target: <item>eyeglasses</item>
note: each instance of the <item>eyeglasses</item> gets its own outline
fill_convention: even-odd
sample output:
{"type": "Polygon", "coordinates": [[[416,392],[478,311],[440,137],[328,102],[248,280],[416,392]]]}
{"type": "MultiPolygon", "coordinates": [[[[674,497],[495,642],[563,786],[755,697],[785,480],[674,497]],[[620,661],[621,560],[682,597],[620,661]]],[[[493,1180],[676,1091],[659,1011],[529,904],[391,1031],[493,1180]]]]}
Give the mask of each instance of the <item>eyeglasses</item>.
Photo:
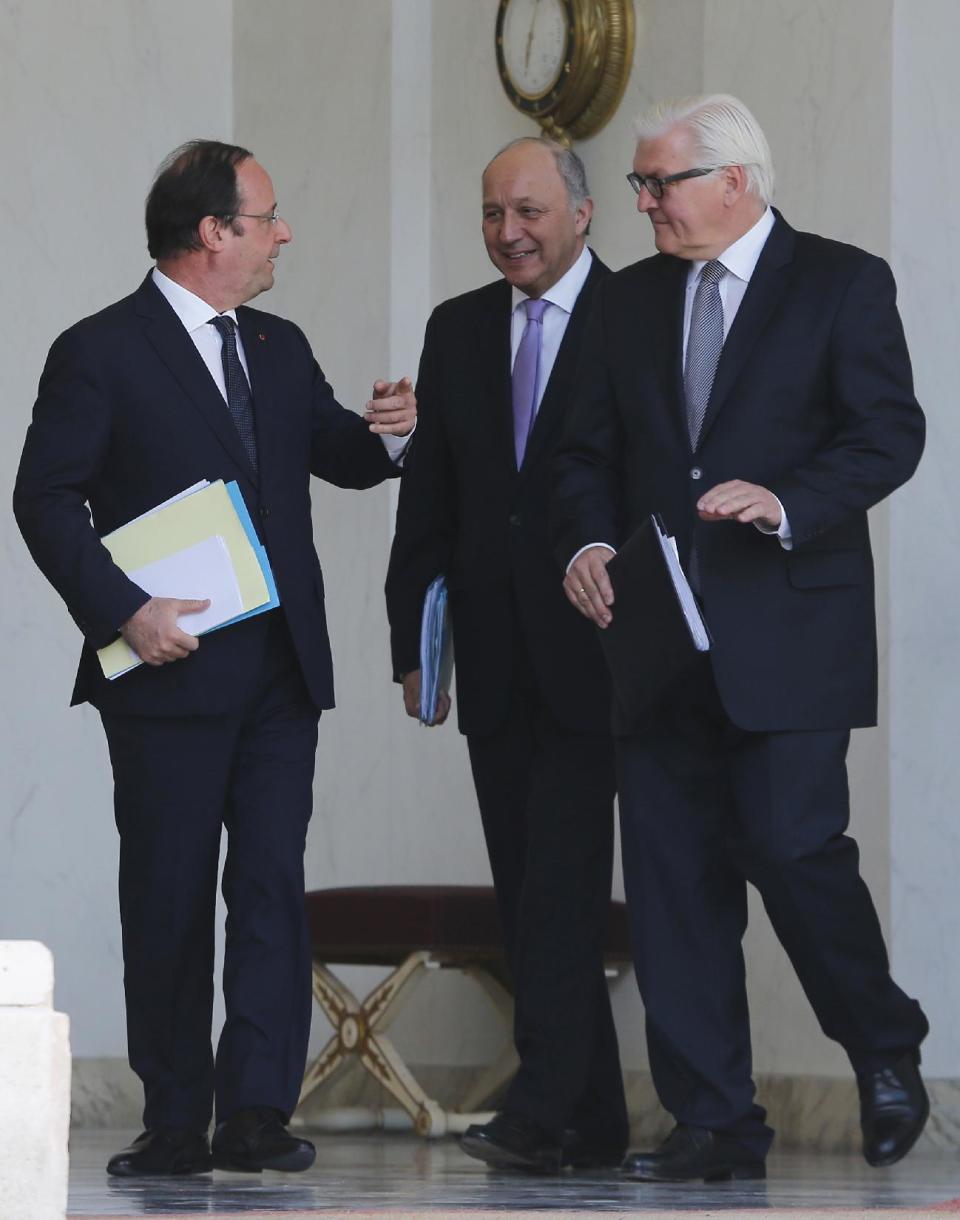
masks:
{"type": "Polygon", "coordinates": [[[226,221],[238,218],[247,218],[266,221],[275,226],[279,218],[278,205],[276,203],[270,213],[256,214],[238,213],[222,218],[226,221]]]}
{"type": "Polygon", "coordinates": [[[682,180],[709,175],[724,167],[711,167],[709,168],[695,168],[677,173],[664,177],[645,176],[632,172],[626,175],[627,180],[635,192],[639,196],[641,189],[645,187],[653,199],[660,200],[663,196],[665,187],[682,180]]]}

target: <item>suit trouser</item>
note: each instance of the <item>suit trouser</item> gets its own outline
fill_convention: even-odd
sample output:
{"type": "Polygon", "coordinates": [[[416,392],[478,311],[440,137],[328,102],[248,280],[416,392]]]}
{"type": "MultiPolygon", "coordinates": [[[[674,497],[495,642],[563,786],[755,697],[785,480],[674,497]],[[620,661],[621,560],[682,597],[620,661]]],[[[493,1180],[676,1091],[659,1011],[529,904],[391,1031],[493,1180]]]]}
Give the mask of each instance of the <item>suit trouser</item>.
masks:
{"type": "Polygon", "coordinates": [[[879,922],[859,869],[857,844],[845,834],[850,819],[846,767],[848,731],[751,733],[735,728],[724,713],[707,661],[659,708],[647,731],[616,740],[624,868],[638,981],[645,1006],[651,1071],[661,1101],[679,1122],[729,1132],[762,1157],[773,1135],[754,1096],[742,939],[747,923],[746,881],[754,883],[825,1034],[843,1045],[856,1072],[875,1070],[918,1046],[928,1029],[922,1011],[892,981],[879,922]]]}
{"type": "Polygon", "coordinates": [[[260,672],[245,703],[227,716],[177,718],[103,715],[115,782],[115,815],[120,837],[120,897],[129,1060],[145,1089],[144,1125],[206,1130],[215,1096],[218,1122],[246,1105],[270,1105],[289,1115],[295,1107],[304,1070],[311,1013],[310,952],[304,909],[303,852],[311,810],[318,714],[308,697],[281,613],[272,613],[260,672]],[[223,983],[226,1017],[214,1060],[211,1044],[216,890],[222,828],[228,833],[222,887],[227,910],[223,983]]]}
{"type": "Polygon", "coordinates": [[[469,752],[516,995],[515,1038],[521,1065],[501,1107],[534,1120],[554,1136],[571,1127],[592,1145],[615,1148],[626,1146],[628,1126],[616,1035],[603,968],[603,948],[609,909],[612,867],[614,776],[612,744],[609,737],[578,735],[559,726],[530,688],[516,693],[508,720],[492,735],[468,735],[469,752]]]}

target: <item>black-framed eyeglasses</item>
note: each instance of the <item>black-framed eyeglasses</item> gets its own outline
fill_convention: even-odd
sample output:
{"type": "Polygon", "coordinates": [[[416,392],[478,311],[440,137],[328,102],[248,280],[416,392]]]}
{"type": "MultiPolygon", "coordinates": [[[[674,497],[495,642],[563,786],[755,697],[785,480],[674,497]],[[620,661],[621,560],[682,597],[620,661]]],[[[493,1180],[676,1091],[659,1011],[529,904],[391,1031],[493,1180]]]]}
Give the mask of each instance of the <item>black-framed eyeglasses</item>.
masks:
{"type": "Polygon", "coordinates": [[[271,212],[267,213],[257,214],[238,213],[223,218],[227,221],[238,218],[247,218],[266,221],[275,226],[279,218],[278,205],[275,204],[271,212]]]}
{"type": "Polygon", "coordinates": [[[631,171],[625,176],[638,197],[641,189],[645,187],[653,199],[660,200],[663,196],[664,190],[666,186],[682,180],[709,175],[717,171],[721,167],[695,168],[663,177],[643,176],[631,171]]]}

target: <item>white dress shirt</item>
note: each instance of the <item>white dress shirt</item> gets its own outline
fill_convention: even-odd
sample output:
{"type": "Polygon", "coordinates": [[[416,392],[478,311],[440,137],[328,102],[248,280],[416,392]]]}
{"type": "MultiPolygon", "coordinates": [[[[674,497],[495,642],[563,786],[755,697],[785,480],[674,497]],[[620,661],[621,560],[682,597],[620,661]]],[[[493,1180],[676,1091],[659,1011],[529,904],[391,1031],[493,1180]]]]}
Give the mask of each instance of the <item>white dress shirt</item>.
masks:
{"type": "MultiPolygon", "coordinates": [[[[755,224],[735,242],[719,255],[717,260],[726,268],[727,273],[720,282],[719,289],[723,312],[724,342],[741,304],[761,253],[775,222],[773,210],[768,206],[755,224]]],[[[683,339],[683,357],[685,365],[695,291],[706,260],[695,260],[688,269],[684,308],[683,339]]],[[[757,529],[766,534],[776,534],[785,550],[792,549],[792,534],[782,503],[777,499],[781,512],[780,526],[774,529],[753,522],[757,529]]]]}
{"type": "MultiPolygon", "coordinates": [[[[188,333],[226,403],[227,397],[222,361],[222,338],[210,320],[219,312],[198,296],[154,267],[152,274],[153,281],[170,305],[188,333]]],[[[401,437],[379,434],[391,460],[400,465],[411,434],[401,437]]],[[[235,333],[238,356],[249,384],[250,377],[239,325],[235,333]]],[[[229,309],[223,313],[237,324],[236,309],[229,309]]]]}
{"type": "MultiPolygon", "coordinates": [[[[585,245],[577,260],[560,279],[542,295],[541,299],[549,303],[542,318],[543,329],[537,380],[537,400],[534,406],[534,416],[538,410],[572,312],[592,265],[592,254],[585,245]]],[[[525,304],[529,297],[514,286],[512,294],[511,337],[511,371],[527,321],[525,304]]]]}
{"type": "MultiPolygon", "coordinates": [[[[742,301],[761,253],[775,222],[773,210],[768,206],[755,224],[716,258],[726,269],[727,273],[720,282],[719,289],[723,312],[725,340],[742,301]]],[[[688,270],[685,294],[683,328],[683,356],[685,364],[694,298],[700,275],[707,260],[695,260],[688,270]]],[[[761,533],[776,535],[784,549],[792,549],[792,536],[788,520],[782,504],[777,497],[781,512],[780,526],[774,529],[753,523],[761,533]]],[[[590,543],[576,552],[567,565],[567,572],[581,554],[595,545],[614,551],[608,543],[590,543]]]]}

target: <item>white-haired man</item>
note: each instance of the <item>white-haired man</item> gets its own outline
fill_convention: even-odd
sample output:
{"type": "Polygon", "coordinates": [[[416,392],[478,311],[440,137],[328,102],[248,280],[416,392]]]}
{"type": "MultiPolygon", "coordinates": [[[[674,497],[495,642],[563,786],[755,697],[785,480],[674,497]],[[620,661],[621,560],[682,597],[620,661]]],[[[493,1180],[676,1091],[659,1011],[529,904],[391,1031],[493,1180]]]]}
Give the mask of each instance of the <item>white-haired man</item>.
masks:
{"type": "Polygon", "coordinates": [[[858,249],[794,230],[771,207],[773,174],[768,145],[753,115],[735,98],[719,95],[656,106],[641,116],[631,185],[654,228],[658,254],[608,278],[598,289],[571,426],[559,458],[557,537],[568,599],[603,629],[618,613],[606,567],[615,548],[653,511],[677,541],[714,640],[711,649],[640,716],[615,723],[624,863],[638,980],[645,1004],[651,1067],[658,1094],[678,1125],[658,1151],[628,1156],[623,1172],[642,1180],[761,1178],[772,1133],[755,1098],[741,940],[747,922],[746,881],[755,884],[825,1033],[846,1049],[859,1081],[865,1157],[873,1165],[891,1164],[910,1150],[929,1109],[917,1066],[927,1023],[918,1005],[893,984],[876,912],[858,870],[857,845],[845,835],[849,812],[845,759],[850,729],[875,723],[877,678],[873,572],[866,511],[910,477],[922,452],[924,432],[888,265],[858,249]]]}

